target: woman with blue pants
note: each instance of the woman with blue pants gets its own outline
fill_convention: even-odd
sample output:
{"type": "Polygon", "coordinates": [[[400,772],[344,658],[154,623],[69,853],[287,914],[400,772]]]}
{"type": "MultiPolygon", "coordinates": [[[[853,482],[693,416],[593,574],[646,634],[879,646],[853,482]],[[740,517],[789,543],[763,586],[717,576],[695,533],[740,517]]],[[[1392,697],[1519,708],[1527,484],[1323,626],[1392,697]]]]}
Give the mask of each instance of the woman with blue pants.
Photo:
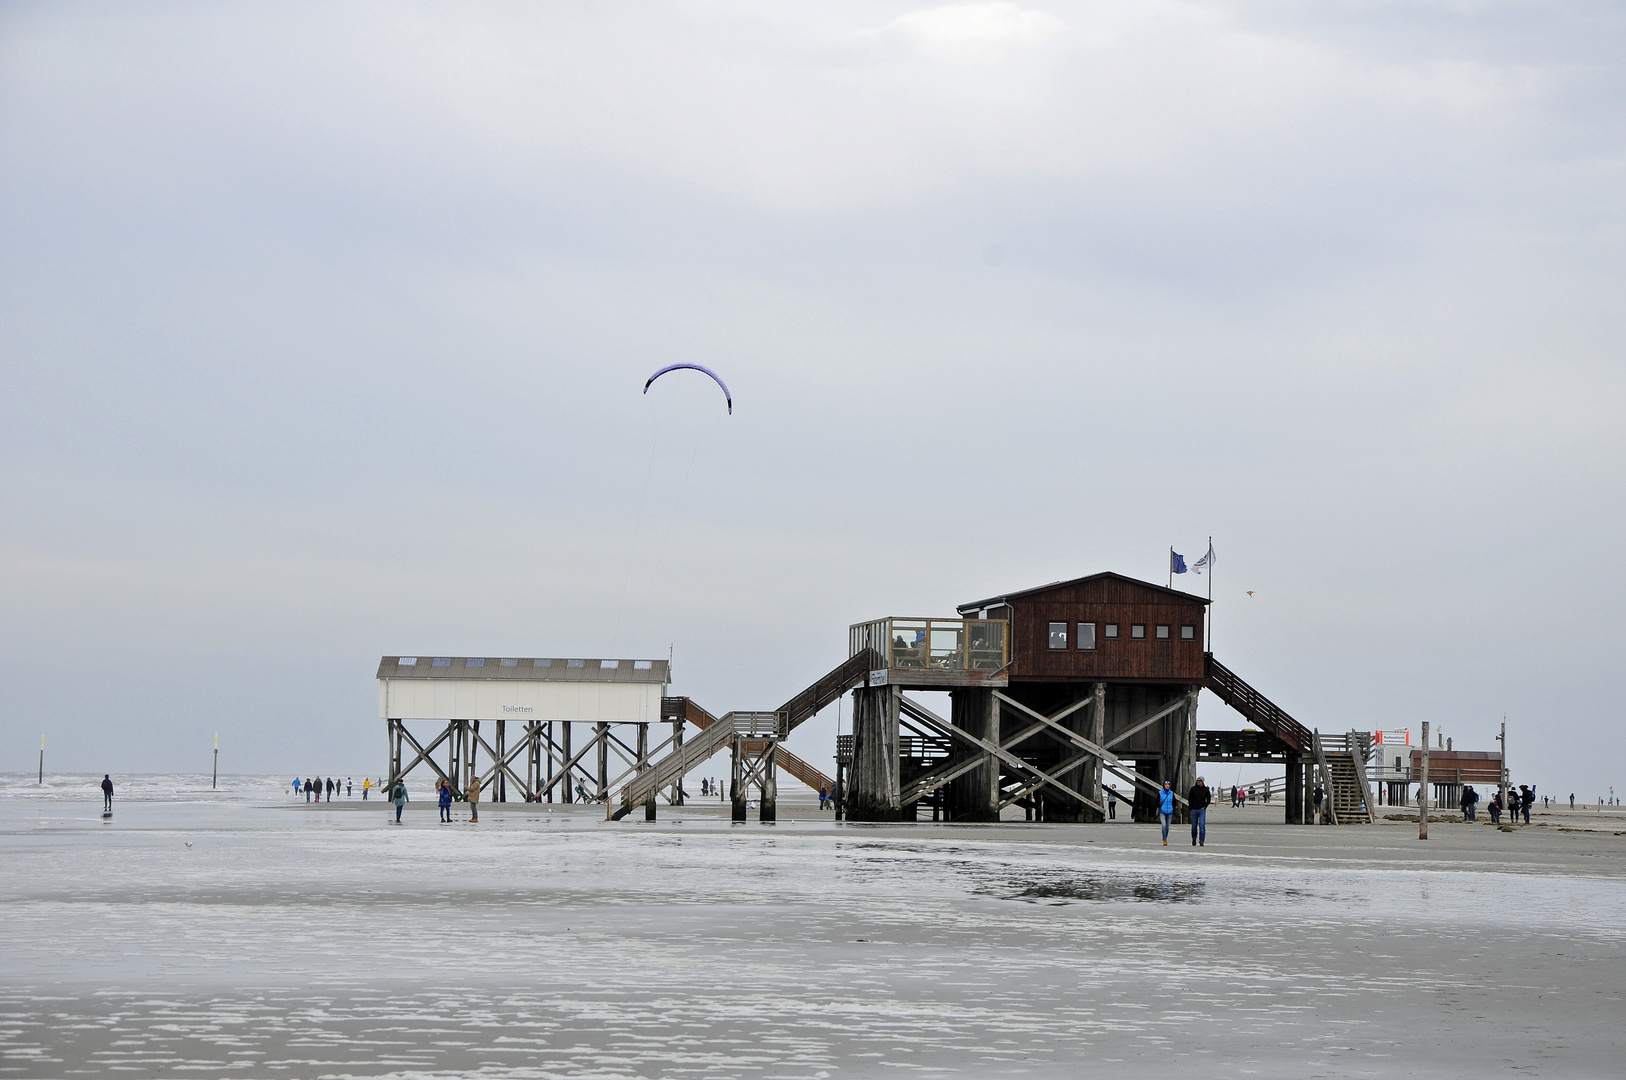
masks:
{"type": "Polygon", "coordinates": [[[1175,795],[1171,787],[1170,781],[1164,780],[1162,789],[1159,794],[1159,813],[1161,824],[1163,845],[1167,846],[1169,832],[1175,810],[1175,795]]]}

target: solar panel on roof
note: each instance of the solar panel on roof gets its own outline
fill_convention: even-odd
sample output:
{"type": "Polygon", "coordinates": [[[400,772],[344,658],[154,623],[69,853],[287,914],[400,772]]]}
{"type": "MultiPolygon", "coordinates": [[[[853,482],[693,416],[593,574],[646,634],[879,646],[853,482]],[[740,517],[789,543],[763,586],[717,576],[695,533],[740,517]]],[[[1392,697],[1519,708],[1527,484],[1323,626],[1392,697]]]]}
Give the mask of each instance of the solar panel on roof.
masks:
{"type": "Polygon", "coordinates": [[[484,666],[484,658],[467,658],[465,661],[465,667],[474,667],[476,668],[484,666]]]}
{"type": "Polygon", "coordinates": [[[432,662],[432,666],[437,667],[446,667],[450,666],[450,658],[442,657],[437,657],[432,662]]]}

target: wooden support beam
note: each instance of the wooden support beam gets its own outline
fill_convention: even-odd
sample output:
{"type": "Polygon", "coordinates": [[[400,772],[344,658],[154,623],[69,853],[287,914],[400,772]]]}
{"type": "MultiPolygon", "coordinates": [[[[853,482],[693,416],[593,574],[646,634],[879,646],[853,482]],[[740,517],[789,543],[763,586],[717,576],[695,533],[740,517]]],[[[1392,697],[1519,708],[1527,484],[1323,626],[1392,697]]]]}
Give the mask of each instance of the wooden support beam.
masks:
{"type": "MultiPolygon", "coordinates": [[[[1003,748],[975,736],[964,730],[948,724],[922,708],[935,722],[943,725],[943,731],[953,737],[962,739],[997,757],[1014,768],[1041,778],[1052,787],[1066,795],[1098,810],[1104,810],[1101,803],[1085,795],[1029,762],[1025,761],[1003,748]]],[[[1019,741],[1035,731],[1044,730],[1045,724],[1038,724],[1011,742],[1019,741]]],[[[1002,696],[995,691],[996,698],[1002,696]]]]}
{"type": "Polygon", "coordinates": [[[1104,745],[1109,748],[1129,738],[1155,723],[1163,719],[1175,711],[1185,706],[1186,702],[1185,697],[1181,697],[1140,721],[1107,741],[1104,745]]]}
{"type": "MultiPolygon", "coordinates": [[[[999,808],[1003,809],[1017,802],[1045,786],[1047,781],[1043,779],[1035,779],[1025,785],[1019,786],[1007,797],[1002,798],[999,808]]],[[[1081,754],[1064,762],[1056,769],[1059,773],[1075,767],[1089,759],[1091,755],[1081,754]]]]}

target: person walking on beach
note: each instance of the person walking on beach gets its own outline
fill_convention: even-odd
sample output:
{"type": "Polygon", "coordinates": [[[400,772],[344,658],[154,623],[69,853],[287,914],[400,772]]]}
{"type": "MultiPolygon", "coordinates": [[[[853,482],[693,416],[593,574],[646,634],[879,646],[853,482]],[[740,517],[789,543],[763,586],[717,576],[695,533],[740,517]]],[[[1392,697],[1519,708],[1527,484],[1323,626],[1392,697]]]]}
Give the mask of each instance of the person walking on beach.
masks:
{"type": "Polygon", "coordinates": [[[1487,805],[1487,809],[1493,826],[1499,824],[1502,808],[1499,792],[1492,795],[1487,805]]]}
{"type": "Polygon", "coordinates": [[[404,780],[397,780],[391,794],[396,808],[395,817],[395,823],[400,824],[404,807],[409,798],[404,780]]]}
{"type": "Polygon", "coordinates": [[[1159,795],[1159,814],[1161,822],[1162,842],[1165,847],[1168,843],[1168,836],[1174,813],[1175,798],[1170,781],[1165,780],[1159,795]]]}
{"type": "Polygon", "coordinates": [[[1109,821],[1115,820],[1118,799],[1115,784],[1110,786],[1107,795],[1107,801],[1109,821]]]}
{"type": "Polygon", "coordinates": [[[334,789],[334,783],[332,778],[326,778],[325,785],[326,794],[329,801],[332,800],[334,789]]]}
{"type": "Polygon", "coordinates": [[[114,787],[109,774],[104,774],[104,778],[100,786],[104,796],[104,813],[111,813],[114,787]]]}
{"type": "Polygon", "coordinates": [[[1520,793],[1523,821],[1526,825],[1530,824],[1531,809],[1535,799],[1534,790],[1524,785],[1520,785],[1520,793]]]}
{"type": "Polygon", "coordinates": [[[478,803],[481,787],[479,776],[477,774],[471,777],[467,790],[466,795],[471,811],[470,824],[478,823],[478,803]]]}
{"type": "Polygon", "coordinates": [[[353,784],[351,778],[347,777],[345,781],[345,793],[347,798],[353,798],[353,784]]]}
{"type": "Polygon", "coordinates": [[[1569,797],[1569,801],[1571,810],[1575,809],[1575,796],[1573,792],[1569,797]]]}
{"type": "Polygon", "coordinates": [[[449,782],[443,780],[438,785],[438,804],[440,812],[440,822],[445,823],[451,823],[450,809],[452,802],[452,791],[449,782]]]}
{"type": "Polygon", "coordinates": [[[822,780],[818,789],[819,803],[819,808],[822,812],[826,808],[828,800],[828,787],[822,780]]]}
{"type": "Polygon", "coordinates": [[[1321,815],[1323,802],[1325,795],[1324,789],[1319,783],[1314,787],[1312,795],[1315,818],[1319,822],[1321,815]]]}
{"type": "Polygon", "coordinates": [[[1461,796],[1460,807],[1465,821],[1471,822],[1475,820],[1475,807],[1478,800],[1478,794],[1471,785],[1465,785],[1461,796]]]}
{"type": "Polygon", "coordinates": [[[1190,813],[1192,842],[1193,846],[1205,846],[1206,836],[1206,811],[1212,800],[1212,793],[1204,782],[1204,778],[1199,776],[1190,791],[1188,798],[1190,813]]]}
{"type": "Polygon", "coordinates": [[[363,800],[367,802],[369,790],[371,787],[371,783],[370,778],[364,778],[363,789],[363,800]]]}

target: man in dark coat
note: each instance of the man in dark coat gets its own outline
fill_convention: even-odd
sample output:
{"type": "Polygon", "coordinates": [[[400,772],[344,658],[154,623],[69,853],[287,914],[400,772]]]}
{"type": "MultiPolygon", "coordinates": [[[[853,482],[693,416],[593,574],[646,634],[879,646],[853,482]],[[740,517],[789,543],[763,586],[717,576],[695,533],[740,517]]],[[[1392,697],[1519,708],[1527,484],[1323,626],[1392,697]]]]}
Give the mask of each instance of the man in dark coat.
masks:
{"type": "Polygon", "coordinates": [[[104,779],[100,785],[104,795],[104,812],[111,813],[114,787],[109,774],[104,774],[104,779]]]}
{"type": "Polygon", "coordinates": [[[1205,846],[1206,836],[1206,811],[1211,802],[1211,791],[1206,785],[1203,777],[1199,776],[1190,791],[1188,797],[1190,816],[1192,842],[1193,846],[1205,846]]]}

